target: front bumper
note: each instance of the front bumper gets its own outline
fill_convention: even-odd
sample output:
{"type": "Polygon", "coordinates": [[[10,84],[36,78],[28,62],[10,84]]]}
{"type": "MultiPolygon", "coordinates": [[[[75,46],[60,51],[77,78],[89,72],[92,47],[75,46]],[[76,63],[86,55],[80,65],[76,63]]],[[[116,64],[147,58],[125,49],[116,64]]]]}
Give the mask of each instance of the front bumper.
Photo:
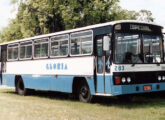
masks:
{"type": "Polygon", "coordinates": [[[143,93],[152,92],[165,91],[165,83],[152,83],[148,84],[140,84],[126,85],[114,85],[112,88],[112,95],[119,95],[134,94],[143,93]],[[144,90],[144,86],[151,86],[151,90],[144,90]]]}

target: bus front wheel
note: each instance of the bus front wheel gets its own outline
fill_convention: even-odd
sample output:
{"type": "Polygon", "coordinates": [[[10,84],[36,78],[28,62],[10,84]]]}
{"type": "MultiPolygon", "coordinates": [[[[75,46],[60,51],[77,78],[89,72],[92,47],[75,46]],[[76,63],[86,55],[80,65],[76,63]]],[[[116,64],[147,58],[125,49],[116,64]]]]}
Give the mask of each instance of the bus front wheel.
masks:
{"type": "Polygon", "coordinates": [[[16,92],[20,95],[26,95],[27,91],[27,90],[24,85],[22,78],[19,78],[17,82],[16,83],[16,92]]]}
{"type": "Polygon", "coordinates": [[[84,82],[79,86],[78,93],[78,97],[81,102],[85,102],[88,103],[92,101],[92,96],[89,88],[86,82],[84,82]]]}

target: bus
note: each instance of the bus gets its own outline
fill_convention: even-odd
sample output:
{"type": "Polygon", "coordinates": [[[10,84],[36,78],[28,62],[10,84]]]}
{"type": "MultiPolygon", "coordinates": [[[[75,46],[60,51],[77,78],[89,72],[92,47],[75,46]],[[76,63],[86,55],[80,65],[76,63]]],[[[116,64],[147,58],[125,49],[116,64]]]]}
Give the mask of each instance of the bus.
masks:
{"type": "Polygon", "coordinates": [[[115,96],[133,94],[146,93],[160,91],[165,91],[165,67],[164,45],[163,35],[162,31],[163,27],[157,24],[128,20],[119,20],[121,21],[116,21],[98,24],[80,28],[69,30],[43,35],[33,37],[4,43],[0,44],[1,78],[1,85],[7,85],[5,86],[15,87],[16,92],[20,95],[26,95],[31,90],[39,90],[63,92],[75,95],[81,102],[90,102],[94,96],[115,96]]]}

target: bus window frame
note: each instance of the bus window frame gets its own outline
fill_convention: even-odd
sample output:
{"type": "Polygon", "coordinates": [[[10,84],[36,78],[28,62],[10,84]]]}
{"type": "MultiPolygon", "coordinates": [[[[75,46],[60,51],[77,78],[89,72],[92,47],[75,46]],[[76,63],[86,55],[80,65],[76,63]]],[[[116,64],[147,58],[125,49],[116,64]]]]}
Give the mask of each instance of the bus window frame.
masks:
{"type": "MultiPolygon", "coordinates": [[[[50,46],[49,50],[50,56],[49,54],[50,58],[54,58],[67,57],[69,54],[70,48],[69,39],[70,41],[69,34],[65,34],[63,35],[58,35],[50,37],[50,46]],[[60,56],[62,55],[58,56],[55,56],[51,55],[52,49],[51,51],[52,43],[53,42],[59,41],[57,42],[62,41],[66,41],[67,40],[68,42],[68,50],[66,55],[60,56]],[[67,39],[63,39],[57,40],[52,40],[53,38],[60,37],[61,36],[67,36],[67,39]]],[[[59,50],[59,46],[58,44],[58,48],[59,50]]]]}
{"type": "MultiPolygon", "coordinates": [[[[69,50],[70,56],[83,56],[92,55],[93,54],[94,42],[93,37],[94,39],[93,34],[93,30],[84,30],[86,31],[81,31],[72,33],[71,32],[70,37],[69,50]],[[71,40],[73,38],[78,38],[79,39],[89,37],[90,35],[83,36],[79,37],[71,37],[71,35],[80,33],[84,33],[85,32],[92,32],[91,36],[92,38],[91,43],[92,41],[92,44],[91,53],[85,54],[79,54],[73,55],[71,52],[71,46],[72,48],[71,43],[72,45],[71,40]]],[[[82,43],[82,42],[81,41],[81,43],[82,43]]]]}
{"type": "MultiPolygon", "coordinates": [[[[46,38],[42,38],[36,39],[33,41],[33,46],[32,50],[33,56],[31,56],[35,59],[40,59],[49,58],[49,52],[50,44],[50,40],[47,36],[46,38]],[[44,44],[42,43],[48,43],[48,55],[44,57],[35,57],[35,45],[40,45],[40,43],[44,44]],[[39,41],[46,40],[47,38],[47,42],[34,43],[36,42],[34,41],[39,41]]],[[[40,52],[41,52],[41,51],[40,50],[40,52]]]]}
{"type": "MultiPolygon", "coordinates": [[[[126,32],[129,33],[133,33],[141,35],[140,36],[140,42],[142,43],[140,47],[140,48],[143,52],[143,46],[144,48],[143,42],[142,44],[144,37],[143,39],[143,35],[158,35],[162,36],[162,42],[164,44],[165,44],[165,42],[163,40],[163,36],[162,35],[164,34],[162,33],[158,33],[160,34],[155,33],[151,33],[141,32],[126,32]]],[[[113,52],[111,53],[113,53],[113,57],[114,59],[113,60],[114,64],[119,64],[119,65],[123,64],[127,65],[134,64],[132,63],[116,63],[116,59],[115,54],[116,50],[115,52],[115,41],[116,37],[115,39],[116,33],[126,33],[122,31],[115,31],[114,29],[113,36],[114,36],[113,39],[113,46],[112,44],[113,48],[113,52]]],[[[164,60],[165,61],[164,59],[162,62],[158,63],[148,63],[142,62],[144,63],[134,63],[136,64],[164,64],[164,60]]],[[[164,47],[164,45],[162,45],[163,49],[164,47]]],[[[162,49],[163,53],[163,54],[165,53],[164,52],[162,49]]],[[[165,55],[162,57],[164,58],[165,56],[165,55]]]]}
{"type": "Polygon", "coordinates": [[[18,61],[19,59],[19,46],[20,48],[19,43],[11,43],[13,44],[8,44],[7,47],[7,61],[18,61]],[[18,54],[17,52],[18,55],[16,59],[9,59],[8,56],[8,49],[11,48],[18,48],[18,54]],[[17,47],[9,47],[12,46],[16,46],[17,44],[17,47]]]}
{"type": "Polygon", "coordinates": [[[161,38],[159,46],[161,48],[162,48],[162,52],[160,49],[160,57],[162,60],[162,62],[156,63],[145,63],[145,62],[142,64],[163,64],[165,60],[164,59],[164,44],[163,35],[162,34],[164,33],[160,34],[144,34],[146,33],[142,34],[143,47],[142,45],[143,53],[144,51],[144,35],[148,35],[155,36],[153,35],[158,36],[162,37],[161,38]],[[162,46],[160,46],[161,45],[162,43],[162,46]],[[162,59],[161,57],[162,54],[162,59]]]}
{"type": "MultiPolygon", "coordinates": [[[[19,60],[31,60],[33,57],[33,41],[31,40],[27,40],[29,41],[20,42],[19,49],[19,60]],[[31,42],[32,49],[32,53],[30,58],[21,58],[21,49],[21,44],[25,43],[29,43],[27,42],[31,42]]],[[[29,45],[22,45],[23,46],[31,46],[29,45]]]]}

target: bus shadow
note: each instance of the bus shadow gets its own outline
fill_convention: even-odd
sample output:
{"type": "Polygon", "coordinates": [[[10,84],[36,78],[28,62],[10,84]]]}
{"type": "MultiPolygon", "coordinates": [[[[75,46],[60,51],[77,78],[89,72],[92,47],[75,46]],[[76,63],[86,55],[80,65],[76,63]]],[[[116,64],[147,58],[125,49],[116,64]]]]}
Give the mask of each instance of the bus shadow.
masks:
{"type": "MultiPolygon", "coordinates": [[[[152,106],[156,106],[165,107],[165,92],[158,92],[154,93],[150,93],[134,95],[121,96],[113,97],[94,97],[94,98],[91,104],[98,104],[102,106],[114,106],[128,109],[133,108],[143,108],[152,106]]],[[[74,101],[78,101],[78,100],[69,94],[61,93],[61,92],[43,91],[32,91],[26,96],[31,96],[44,98],[51,99],[66,101],[66,100],[74,102],[74,101]]],[[[5,91],[6,93],[13,94],[17,94],[16,92],[12,91],[5,91]]]]}
{"type": "Polygon", "coordinates": [[[134,95],[119,96],[115,97],[96,97],[93,103],[99,104],[105,106],[115,106],[117,107],[129,109],[134,108],[134,109],[137,108],[154,107],[154,106],[159,107],[165,107],[165,92],[158,92],[154,93],[150,93],[134,95]]]}
{"type": "Polygon", "coordinates": [[[70,99],[69,94],[65,93],[50,91],[33,91],[27,94],[29,95],[26,96],[33,96],[37,97],[35,96],[49,99],[63,100],[67,100],[70,99]]]}
{"type": "MultiPolygon", "coordinates": [[[[70,99],[68,94],[59,92],[45,91],[40,91],[36,90],[38,91],[31,91],[26,95],[25,96],[39,97],[42,98],[53,99],[66,100],[70,99]]],[[[16,95],[20,96],[16,93],[16,92],[12,90],[13,91],[9,91],[5,90],[4,93],[16,95]]]]}

